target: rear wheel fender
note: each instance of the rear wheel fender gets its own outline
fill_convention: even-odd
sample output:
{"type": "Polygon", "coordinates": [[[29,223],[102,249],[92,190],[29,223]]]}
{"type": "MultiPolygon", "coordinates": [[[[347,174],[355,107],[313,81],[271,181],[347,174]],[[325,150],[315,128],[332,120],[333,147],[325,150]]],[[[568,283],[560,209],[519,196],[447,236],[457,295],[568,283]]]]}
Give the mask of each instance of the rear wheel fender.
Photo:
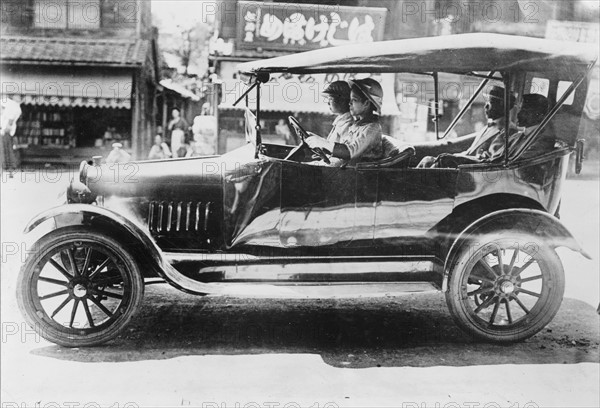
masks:
{"type": "Polygon", "coordinates": [[[457,235],[450,248],[445,259],[444,269],[443,292],[447,291],[449,277],[453,266],[459,253],[463,250],[465,245],[477,246],[479,237],[501,230],[508,231],[518,231],[544,241],[544,244],[554,249],[558,247],[565,247],[582,254],[585,258],[592,259],[558,219],[549,214],[539,210],[529,209],[507,209],[494,212],[478,219],[457,235]]]}

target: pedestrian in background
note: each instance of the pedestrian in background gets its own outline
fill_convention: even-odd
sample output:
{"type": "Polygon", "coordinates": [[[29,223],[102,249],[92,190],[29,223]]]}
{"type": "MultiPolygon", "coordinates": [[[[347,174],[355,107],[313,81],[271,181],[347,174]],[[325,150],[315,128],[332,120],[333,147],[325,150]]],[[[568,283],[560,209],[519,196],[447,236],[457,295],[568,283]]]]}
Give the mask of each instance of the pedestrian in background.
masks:
{"type": "Polygon", "coordinates": [[[17,121],[21,115],[22,112],[19,104],[11,99],[3,98],[0,102],[0,135],[1,139],[0,147],[1,149],[0,160],[2,160],[2,169],[7,170],[14,170],[17,166],[17,158],[14,151],[13,135],[15,135],[17,127],[17,121]]]}
{"type": "Polygon", "coordinates": [[[172,157],[172,154],[167,143],[163,142],[161,135],[157,134],[154,139],[154,143],[150,150],[149,154],[148,159],[152,160],[165,159],[172,157]]]}
{"type": "Polygon", "coordinates": [[[172,118],[168,125],[168,131],[170,132],[171,142],[171,150],[173,153],[174,157],[179,157],[180,148],[186,143],[185,137],[187,132],[189,128],[187,121],[180,116],[180,110],[177,108],[173,108],[172,113],[172,118]]]}

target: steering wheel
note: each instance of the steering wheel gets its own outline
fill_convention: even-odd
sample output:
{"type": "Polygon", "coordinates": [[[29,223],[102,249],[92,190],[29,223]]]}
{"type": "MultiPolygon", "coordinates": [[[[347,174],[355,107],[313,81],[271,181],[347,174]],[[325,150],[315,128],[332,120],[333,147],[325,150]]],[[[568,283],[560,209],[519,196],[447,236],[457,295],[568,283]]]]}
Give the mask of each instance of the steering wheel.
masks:
{"type": "MultiPolygon", "coordinates": [[[[288,120],[294,132],[302,141],[300,147],[305,147],[309,149],[314,153],[327,164],[331,163],[329,159],[322,149],[318,148],[312,149],[306,142],[306,140],[309,136],[307,131],[303,128],[295,117],[289,115],[288,120]]],[[[295,153],[295,148],[294,150],[292,153],[295,153]]],[[[292,155],[290,154],[288,157],[292,155]]]]}

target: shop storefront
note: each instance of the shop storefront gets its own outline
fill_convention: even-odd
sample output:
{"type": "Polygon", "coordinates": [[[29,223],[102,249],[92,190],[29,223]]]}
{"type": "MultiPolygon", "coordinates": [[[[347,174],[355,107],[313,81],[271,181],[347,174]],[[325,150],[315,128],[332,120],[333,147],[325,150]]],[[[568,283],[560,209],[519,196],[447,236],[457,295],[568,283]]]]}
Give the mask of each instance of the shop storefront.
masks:
{"type": "Polygon", "coordinates": [[[3,41],[3,62],[1,70],[1,97],[9,98],[21,104],[22,113],[14,140],[23,166],[47,165],[73,165],[97,155],[106,156],[116,141],[135,158],[142,158],[151,145],[155,126],[153,121],[158,109],[156,100],[158,89],[155,76],[156,71],[150,48],[152,41],[139,40],[134,41],[52,40],[41,38],[10,38],[3,41]],[[48,46],[58,53],[49,53],[42,48],[48,46]]]}

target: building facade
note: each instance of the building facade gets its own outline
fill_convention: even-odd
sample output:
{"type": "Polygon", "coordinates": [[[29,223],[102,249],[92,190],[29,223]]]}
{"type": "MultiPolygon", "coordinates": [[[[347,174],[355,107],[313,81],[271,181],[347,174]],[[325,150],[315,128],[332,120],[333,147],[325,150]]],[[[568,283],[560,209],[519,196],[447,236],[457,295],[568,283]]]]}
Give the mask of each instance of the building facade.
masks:
{"type": "Polygon", "coordinates": [[[150,148],[156,128],[156,118],[162,109],[156,104],[160,86],[158,82],[156,35],[151,25],[150,2],[125,0],[28,0],[24,1],[2,1],[2,35],[0,39],[1,71],[1,97],[13,99],[21,104],[22,115],[17,125],[15,140],[23,165],[48,164],[73,164],[96,155],[106,156],[114,142],[118,142],[136,158],[144,158],[150,148]]]}

